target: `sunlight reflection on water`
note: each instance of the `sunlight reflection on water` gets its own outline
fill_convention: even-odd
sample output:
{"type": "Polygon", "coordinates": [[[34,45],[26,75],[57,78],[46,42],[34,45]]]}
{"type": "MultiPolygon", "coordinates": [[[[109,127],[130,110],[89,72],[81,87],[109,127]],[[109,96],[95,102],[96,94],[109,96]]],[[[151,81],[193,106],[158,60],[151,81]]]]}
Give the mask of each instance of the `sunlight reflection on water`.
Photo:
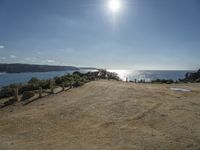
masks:
{"type": "Polygon", "coordinates": [[[142,71],[132,70],[111,70],[113,69],[109,70],[108,71],[117,73],[121,80],[122,79],[124,81],[126,81],[127,78],[130,82],[131,79],[132,81],[136,79],[137,81],[140,80],[145,80],[147,82],[151,81],[150,77],[149,79],[147,75],[149,74],[149,75],[153,73],[149,72],[145,72],[147,73],[145,75],[142,71]]]}
{"type": "Polygon", "coordinates": [[[184,78],[185,74],[189,71],[146,71],[130,70],[122,70],[112,69],[108,69],[109,72],[113,72],[117,73],[121,80],[126,81],[127,78],[130,81],[138,80],[137,81],[141,80],[145,80],[146,82],[150,82],[151,80],[160,79],[170,79],[174,80],[174,81],[179,79],[180,78],[184,78]]]}

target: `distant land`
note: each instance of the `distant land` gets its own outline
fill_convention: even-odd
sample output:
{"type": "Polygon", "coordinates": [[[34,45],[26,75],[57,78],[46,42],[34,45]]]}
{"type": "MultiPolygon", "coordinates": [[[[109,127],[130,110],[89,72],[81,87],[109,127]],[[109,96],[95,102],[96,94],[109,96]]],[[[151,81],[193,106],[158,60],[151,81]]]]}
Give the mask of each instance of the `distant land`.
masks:
{"type": "Polygon", "coordinates": [[[84,70],[97,70],[97,68],[91,67],[78,67],[79,69],[84,70]]]}
{"type": "Polygon", "coordinates": [[[79,70],[79,68],[78,67],[70,66],[55,66],[45,65],[41,65],[25,64],[0,64],[0,72],[11,73],[17,73],[34,72],[43,72],[60,71],[79,70]]]}

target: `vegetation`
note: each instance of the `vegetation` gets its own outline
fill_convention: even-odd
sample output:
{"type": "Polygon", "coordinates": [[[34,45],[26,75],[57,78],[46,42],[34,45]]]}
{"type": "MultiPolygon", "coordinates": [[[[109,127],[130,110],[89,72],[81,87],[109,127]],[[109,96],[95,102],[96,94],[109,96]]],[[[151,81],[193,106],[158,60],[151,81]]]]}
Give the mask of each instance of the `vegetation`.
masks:
{"type": "Polygon", "coordinates": [[[75,72],[72,74],[68,74],[60,77],[56,77],[53,79],[45,80],[41,80],[34,77],[29,80],[26,84],[12,84],[8,86],[2,87],[0,91],[0,98],[10,97],[14,95],[14,89],[18,88],[18,94],[21,94],[26,93],[26,95],[28,95],[27,92],[30,91],[40,91],[43,89],[51,89],[52,94],[53,93],[53,89],[55,86],[59,86],[63,88],[63,89],[66,87],[72,88],[73,87],[78,87],[84,85],[85,83],[99,79],[106,79],[119,80],[119,78],[116,73],[107,72],[106,70],[100,70],[96,72],[89,72],[85,74],[79,72],[75,72]]]}
{"type": "MultiPolygon", "coordinates": [[[[120,79],[116,73],[109,72],[105,70],[99,70],[95,72],[89,72],[84,74],[76,71],[72,74],[67,74],[60,77],[56,77],[52,79],[45,80],[41,80],[37,78],[34,77],[29,80],[26,84],[12,84],[8,86],[2,87],[0,90],[0,98],[13,97],[13,101],[6,101],[5,104],[6,106],[6,103],[12,103],[16,101],[20,101],[18,95],[22,95],[22,96],[21,100],[25,100],[30,98],[34,96],[36,92],[39,93],[39,98],[43,97],[42,96],[42,93],[46,91],[47,92],[53,94],[54,92],[54,88],[57,87],[61,87],[63,92],[64,91],[66,87],[71,88],[75,88],[83,85],[88,82],[101,79],[115,80],[119,81],[120,79]]],[[[152,80],[151,83],[157,83],[162,84],[160,83],[168,84],[184,82],[200,82],[200,70],[196,71],[198,72],[192,73],[188,73],[186,74],[184,79],[179,79],[179,81],[168,80],[164,79],[160,79],[152,80]]],[[[145,80],[136,81],[136,78],[135,81],[131,81],[129,82],[141,83],[145,83],[145,80]]]]}
{"type": "Polygon", "coordinates": [[[57,66],[41,65],[37,65],[21,64],[0,64],[0,72],[12,73],[16,73],[31,72],[43,72],[58,71],[75,70],[79,69],[78,68],[70,66],[57,66]]]}
{"type": "Polygon", "coordinates": [[[174,83],[174,81],[170,79],[169,80],[165,79],[155,79],[157,80],[152,80],[151,83],[159,83],[170,84],[174,83]]]}
{"type": "MultiPolygon", "coordinates": [[[[181,83],[189,83],[187,82],[196,83],[200,83],[200,69],[196,72],[189,72],[185,74],[185,78],[183,79],[174,80],[170,79],[157,79],[149,81],[152,83],[163,84],[181,83]]],[[[146,81],[144,80],[138,80],[137,82],[136,78],[134,81],[130,80],[129,82],[136,83],[146,83],[146,81]]]]}
{"type": "Polygon", "coordinates": [[[152,83],[164,83],[168,84],[175,83],[189,83],[187,82],[196,83],[200,83],[200,69],[196,72],[189,72],[185,74],[185,78],[183,79],[179,79],[178,81],[174,81],[170,79],[171,80],[159,79],[153,80],[152,83]]]}
{"type": "Polygon", "coordinates": [[[190,72],[186,73],[186,74],[184,79],[180,79],[181,82],[196,82],[200,83],[200,68],[198,71],[193,73],[188,73],[190,72]]]}
{"type": "Polygon", "coordinates": [[[28,99],[32,97],[34,97],[35,93],[31,91],[25,91],[22,96],[22,101],[28,99]]]}

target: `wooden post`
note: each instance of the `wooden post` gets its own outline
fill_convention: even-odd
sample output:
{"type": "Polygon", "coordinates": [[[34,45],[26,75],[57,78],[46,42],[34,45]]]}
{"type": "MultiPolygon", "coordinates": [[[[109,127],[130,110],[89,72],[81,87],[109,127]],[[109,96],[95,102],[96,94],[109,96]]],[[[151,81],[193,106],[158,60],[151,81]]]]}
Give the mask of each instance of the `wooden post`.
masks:
{"type": "Polygon", "coordinates": [[[53,81],[50,81],[50,85],[51,93],[54,94],[54,92],[53,81]]]}
{"type": "Polygon", "coordinates": [[[42,96],[42,87],[39,87],[39,98],[43,97],[42,96]]]}
{"type": "Polygon", "coordinates": [[[16,88],[18,87],[14,88],[14,97],[17,102],[21,102],[20,101],[18,93],[18,88],[16,88]]]}
{"type": "Polygon", "coordinates": [[[138,82],[136,81],[138,80],[134,79],[134,83],[138,82]]]}
{"type": "Polygon", "coordinates": [[[73,88],[72,83],[71,81],[70,84],[70,88],[73,88]]]}
{"type": "Polygon", "coordinates": [[[62,86],[62,91],[66,90],[65,89],[65,83],[63,81],[62,86]]]}

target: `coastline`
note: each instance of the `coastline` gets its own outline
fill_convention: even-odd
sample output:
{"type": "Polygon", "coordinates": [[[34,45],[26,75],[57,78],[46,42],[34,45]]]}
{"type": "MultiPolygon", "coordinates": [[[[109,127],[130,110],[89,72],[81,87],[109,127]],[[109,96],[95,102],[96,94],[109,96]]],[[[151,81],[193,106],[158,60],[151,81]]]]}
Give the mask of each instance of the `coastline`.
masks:
{"type": "MultiPolygon", "coordinates": [[[[141,70],[140,72],[139,70],[135,72],[134,70],[117,70],[119,71],[113,70],[112,69],[109,71],[116,71],[121,79],[125,82],[127,77],[129,80],[130,81],[134,81],[136,78],[139,82],[139,80],[145,80],[146,82],[150,82],[151,80],[162,79],[170,80],[171,79],[175,81],[176,80],[178,80],[178,78],[183,78],[184,76],[188,71],[165,71],[158,71],[152,70],[148,71],[141,70]]],[[[72,73],[76,71],[53,71],[51,72],[36,72],[30,73],[32,72],[26,73],[12,73],[0,74],[0,87],[10,85],[8,84],[13,84],[17,81],[19,83],[25,83],[33,77],[36,77],[40,79],[50,79],[55,77],[56,76],[61,76],[68,73],[72,73]]],[[[85,69],[81,70],[75,70],[80,72],[85,73],[89,71],[96,71],[94,70],[89,70],[85,69]]]]}

